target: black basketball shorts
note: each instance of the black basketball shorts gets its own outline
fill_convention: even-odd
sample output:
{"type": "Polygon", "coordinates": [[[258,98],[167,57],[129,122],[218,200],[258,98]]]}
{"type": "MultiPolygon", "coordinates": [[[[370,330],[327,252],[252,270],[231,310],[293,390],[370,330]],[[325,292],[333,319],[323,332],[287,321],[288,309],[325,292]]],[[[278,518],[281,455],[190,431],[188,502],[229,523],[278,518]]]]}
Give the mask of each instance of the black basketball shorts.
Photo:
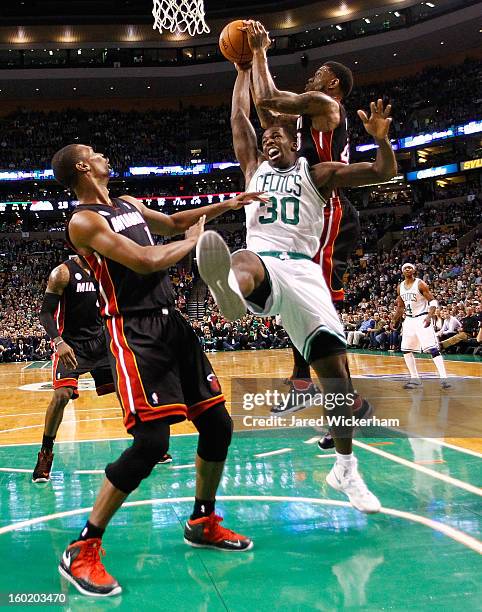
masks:
{"type": "Polygon", "coordinates": [[[110,352],[115,374],[116,389],[124,412],[124,423],[128,431],[138,422],[164,418],[171,423],[195,419],[208,409],[225,401],[217,378],[209,361],[203,352],[195,333],[179,312],[172,308],[164,308],[159,311],[133,316],[115,316],[105,320],[110,339],[110,352]]]}
{"type": "Polygon", "coordinates": [[[74,351],[77,361],[77,368],[73,370],[66,367],[60,362],[57,353],[54,354],[53,361],[53,368],[52,372],[54,389],[65,387],[74,388],[72,399],[76,399],[79,397],[78,386],[78,379],[80,375],[90,372],[94,380],[97,394],[101,396],[115,391],[111,367],[109,360],[105,335],[101,334],[100,336],[86,341],[78,342],[71,339],[65,339],[65,341],[74,351]]]}

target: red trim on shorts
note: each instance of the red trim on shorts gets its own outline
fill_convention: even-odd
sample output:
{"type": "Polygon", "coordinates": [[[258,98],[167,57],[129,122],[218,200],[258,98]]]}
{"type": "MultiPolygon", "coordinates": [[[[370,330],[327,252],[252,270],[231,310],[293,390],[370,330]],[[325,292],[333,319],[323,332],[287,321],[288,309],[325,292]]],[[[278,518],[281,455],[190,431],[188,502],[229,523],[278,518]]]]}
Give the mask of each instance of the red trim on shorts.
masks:
{"type": "Polygon", "coordinates": [[[128,344],[123,327],[123,316],[105,319],[111,339],[110,347],[115,359],[118,384],[117,387],[124,413],[124,423],[127,429],[135,425],[135,415],[136,413],[141,421],[147,421],[170,416],[181,416],[186,419],[187,405],[179,403],[154,406],[149,403],[146,396],[134,353],[128,344]],[[121,348],[128,377],[126,379],[120,358],[121,348]],[[131,412],[128,389],[130,388],[135,412],[131,412]],[[119,348],[114,339],[114,326],[116,335],[119,348]]]}
{"type": "Polygon", "coordinates": [[[188,407],[187,412],[187,418],[192,421],[197,418],[203,413],[210,408],[218,404],[225,402],[224,394],[220,394],[220,395],[204,400],[188,407]]]}

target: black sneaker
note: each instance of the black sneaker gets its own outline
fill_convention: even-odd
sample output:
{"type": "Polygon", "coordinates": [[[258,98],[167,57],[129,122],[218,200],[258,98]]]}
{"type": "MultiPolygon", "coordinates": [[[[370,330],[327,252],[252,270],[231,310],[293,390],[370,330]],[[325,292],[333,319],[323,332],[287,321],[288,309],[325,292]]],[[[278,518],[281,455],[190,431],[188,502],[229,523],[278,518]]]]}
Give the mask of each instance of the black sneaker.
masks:
{"type": "MultiPolygon", "coordinates": [[[[373,407],[367,399],[361,398],[361,404],[358,408],[353,411],[353,415],[359,418],[366,418],[372,415],[374,411],[373,407]]],[[[335,445],[331,432],[327,432],[317,443],[319,450],[328,450],[333,449],[335,445]]]]}
{"type": "Polygon", "coordinates": [[[191,546],[199,548],[214,548],[219,550],[237,552],[250,550],[253,546],[252,540],[247,537],[225,528],[220,525],[223,519],[213,512],[208,516],[193,520],[189,519],[186,523],[184,531],[184,541],[191,546]]]}
{"type": "Polygon", "coordinates": [[[328,432],[324,437],[319,440],[317,444],[319,449],[322,450],[327,450],[332,449],[336,446],[335,445],[333,438],[330,432],[328,432]]]}
{"type": "Polygon", "coordinates": [[[32,477],[32,481],[35,483],[44,483],[50,481],[50,474],[52,466],[54,455],[52,451],[42,449],[38,454],[38,459],[32,477]]]}
{"type": "Polygon", "coordinates": [[[159,464],[165,464],[172,463],[172,457],[170,454],[166,453],[158,463],[159,464]]]}
{"type": "Polygon", "coordinates": [[[298,411],[311,406],[317,397],[318,397],[319,406],[321,407],[320,389],[311,381],[299,380],[294,381],[288,379],[284,381],[289,387],[289,395],[286,402],[283,402],[271,408],[271,414],[279,415],[282,414],[287,414],[298,411]]]}

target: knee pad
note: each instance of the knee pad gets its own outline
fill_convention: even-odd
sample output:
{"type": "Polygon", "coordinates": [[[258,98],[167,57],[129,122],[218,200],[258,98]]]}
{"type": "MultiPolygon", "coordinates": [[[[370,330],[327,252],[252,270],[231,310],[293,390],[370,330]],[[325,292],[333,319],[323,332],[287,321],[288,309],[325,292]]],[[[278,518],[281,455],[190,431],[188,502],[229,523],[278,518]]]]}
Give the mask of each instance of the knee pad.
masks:
{"type": "Polygon", "coordinates": [[[232,419],[227,411],[224,403],[212,407],[197,418],[193,422],[199,433],[199,437],[197,451],[198,456],[205,461],[218,462],[224,461],[227,457],[228,449],[232,439],[233,425],[232,419]]]}
{"type": "Polygon", "coordinates": [[[170,429],[169,424],[163,421],[153,421],[137,424],[131,431],[134,437],[134,442],[116,461],[107,465],[105,472],[107,478],[116,488],[127,494],[136,489],[142,480],[149,476],[153,468],[168,450],[170,429]]]}
{"type": "Polygon", "coordinates": [[[431,354],[432,358],[434,358],[440,355],[440,352],[438,348],[431,348],[433,349],[429,349],[429,353],[431,354]]]}

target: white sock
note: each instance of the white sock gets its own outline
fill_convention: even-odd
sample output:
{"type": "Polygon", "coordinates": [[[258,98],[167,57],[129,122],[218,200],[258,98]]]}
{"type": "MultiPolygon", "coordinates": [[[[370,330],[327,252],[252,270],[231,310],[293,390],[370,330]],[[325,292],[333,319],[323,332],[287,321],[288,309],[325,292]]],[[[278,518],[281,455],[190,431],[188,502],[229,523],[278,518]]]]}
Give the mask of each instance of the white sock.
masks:
{"type": "Polygon", "coordinates": [[[353,453],[347,454],[342,454],[335,451],[336,457],[336,462],[346,467],[354,463],[355,463],[356,459],[353,453]]]}
{"type": "Polygon", "coordinates": [[[444,361],[442,355],[439,355],[433,358],[433,360],[439,373],[439,377],[442,379],[446,379],[447,377],[444,361]]]}
{"type": "Polygon", "coordinates": [[[410,378],[413,379],[419,379],[419,376],[414,356],[412,352],[404,352],[404,359],[408,369],[410,373],[410,378]]]}

